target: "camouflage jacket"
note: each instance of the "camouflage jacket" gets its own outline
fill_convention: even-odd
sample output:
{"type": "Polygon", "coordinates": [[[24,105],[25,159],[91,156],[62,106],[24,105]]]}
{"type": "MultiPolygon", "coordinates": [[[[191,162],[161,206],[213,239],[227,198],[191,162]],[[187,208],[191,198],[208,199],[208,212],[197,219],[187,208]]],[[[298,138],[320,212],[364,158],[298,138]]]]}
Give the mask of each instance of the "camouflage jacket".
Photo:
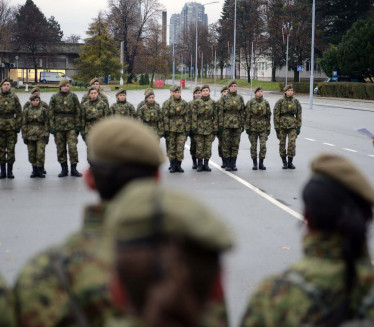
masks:
{"type": "MultiPolygon", "coordinates": [[[[48,111],[49,110],[49,106],[48,103],[45,102],[41,100],[40,102],[43,108],[44,108],[48,111]]],[[[29,106],[31,105],[31,101],[28,101],[24,104],[23,109],[24,110],[29,106]]]]}
{"type": "Polygon", "coordinates": [[[240,128],[244,127],[245,109],[244,101],[243,97],[236,92],[232,93],[229,92],[228,94],[224,95],[222,101],[220,105],[219,114],[220,115],[219,120],[219,126],[226,128],[240,128]]]}
{"type": "Polygon", "coordinates": [[[177,99],[171,99],[170,101],[166,101],[165,107],[162,108],[164,116],[164,125],[165,131],[181,133],[188,132],[190,131],[190,121],[189,108],[188,104],[185,100],[181,99],[175,100],[177,99]]]}
{"type": "Polygon", "coordinates": [[[192,115],[194,103],[199,99],[195,99],[195,97],[193,100],[188,103],[189,109],[189,116],[190,126],[190,130],[192,130],[192,117],[193,119],[192,115]]]}
{"type": "Polygon", "coordinates": [[[22,108],[18,96],[11,92],[3,93],[0,89],[0,130],[5,131],[14,131],[18,133],[21,127],[22,119],[22,108]]]}
{"type": "Polygon", "coordinates": [[[245,127],[246,130],[249,129],[254,132],[261,132],[270,130],[271,126],[270,119],[271,121],[271,111],[270,107],[269,102],[262,97],[258,98],[256,97],[247,102],[246,106],[245,127]]]}
{"type": "Polygon", "coordinates": [[[50,101],[49,107],[50,107],[49,113],[50,117],[50,129],[56,131],[77,130],[81,130],[81,107],[77,96],[73,93],[69,92],[65,93],[59,92],[53,95],[50,101]]]}
{"type": "Polygon", "coordinates": [[[302,108],[300,102],[292,96],[293,97],[288,97],[284,96],[284,97],[276,102],[273,113],[274,115],[274,129],[291,129],[300,128],[302,124],[302,108]]]}
{"type": "Polygon", "coordinates": [[[126,101],[121,102],[117,100],[117,103],[112,105],[110,108],[111,114],[116,115],[125,116],[135,118],[136,114],[134,106],[130,103],[126,101]]]}
{"type": "Polygon", "coordinates": [[[105,102],[102,101],[98,99],[94,100],[96,101],[91,101],[91,100],[84,102],[82,106],[82,117],[81,128],[82,134],[87,134],[89,130],[96,122],[105,117],[110,115],[110,112],[108,107],[105,102]]]}
{"type": "Polygon", "coordinates": [[[137,105],[136,111],[138,112],[139,110],[146,102],[147,101],[143,100],[137,105]]]}
{"type": "Polygon", "coordinates": [[[22,116],[22,137],[27,140],[34,141],[43,139],[45,137],[49,137],[49,120],[47,110],[40,104],[36,107],[31,105],[24,110],[22,116]]]}
{"type": "MultiPolygon", "coordinates": [[[[108,97],[106,95],[99,92],[98,99],[104,102],[105,102],[109,109],[109,104],[108,97]]],[[[90,100],[88,93],[84,94],[81,100],[81,105],[82,105],[86,102],[90,100]]]]}
{"type": "Polygon", "coordinates": [[[73,312],[71,299],[73,298],[91,326],[103,326],[105,321],[111,317],[117,315],[108,289],[109,273],[109,266],[98,258],[97,251],[102,241],[104,230],[104,205],[86,207],[83,229],[69,238],[62,246],[51,248],[39,254],[24,266],[16,281],[14,291],[17,309],[16,313],[19,326],[28,327],[54,327],[58,326],[71,327],[79,327],[73,312]],[[57,265],[61,268],[69,284],[70,298],[67,291],[58,275],[57,265]]]}
{"type": "Polygon", "coordinates": [[[197,132],[197,134],[208,135],[218,131],[218,116],[217,103],[209,97],[203,97],[193,102],[192,109],[192,130],[197,132]]]}
{"type": "Polygon", "coordinates": [[[137,112],[137,117],[139,120],[153,128],[156,134],[160,137],[162,137],[164,133],[164,127],[163,116],[161,110],[161,109],[158,103],[151,104],[145,103],[137,112]]]}
{"type": "Polygon", "coordinates": [[[13,294],[9,289],[7,286],[5,281],[1,275],[0,277],[0,326],[3,327],[17,327],[16,323],[14,311],[14,301],[13,294]]]}
{"type": "MultiPolygon", "coordinates": [[[[344,299],[345,283],[345,264],[343,260],[341,248],[342,240],[339,236],[314,232],[307,234],[304,240],[304,251],[305,257],[279,276],[266,279],[259,287],[250,301],[241,324],[242,327],[260,327],[264,326],[271,327],[301,326],[312,325],[339,307],[344,299]]],[[[358,279],[350,298],[352,311],[356,313],[362,310],[360,318],[374,318],[374,272],[368,255],[364,255],[356,264],[358,279]]]]}

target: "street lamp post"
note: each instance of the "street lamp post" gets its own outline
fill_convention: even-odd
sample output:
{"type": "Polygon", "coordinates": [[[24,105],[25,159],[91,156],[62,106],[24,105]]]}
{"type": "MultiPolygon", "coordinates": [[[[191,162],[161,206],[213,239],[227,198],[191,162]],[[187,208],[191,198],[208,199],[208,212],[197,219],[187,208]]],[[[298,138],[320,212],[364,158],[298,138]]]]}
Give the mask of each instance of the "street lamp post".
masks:
{"type": "Polygon", "coordinates": [[[17,72],[16,70],[17,80],[17,88],[19,88],[19,84],[18,71],[18,63],[19,57],[17,56],[15,57],[16,61],[16,68],[17,72]]]}
{"type": "Polygon", "coordinates": [[[216,51],[215,49],[215,53],[214,66],[214,81],[215,85],[214,90],[214,96],[216,96],[216,87],[217,89],[216,84],[216,51]]]}
{"type": "Polygon", "coordinates": [[[286,55],[286,71],[285,86],[287,85],[288,77],[288,57],[289,41],[289,34],[287,34],[287,40],[286,55]]]}
{"type": "Polygon", "coordinates": [[[311,54],[311,62],[310,73],[311,71],[310,78],[310,100],[309,105],[310,109],[313,109],[313,92],[314,72],[314,47],[315,27],[315,0],[313,0],[312,19],[312,35],[311,54]]]}
{"type": "Polygon", "coordinates": [[[121,71],[120,84],[122,87],[124,83],[123,78],[123,72],[124,74],[123,66],[124,62],[123,58],[124,54],[124,41],[121,41],[120,48],[120,53],[121,57],[120,59],[121,67],[121,71]]]}
{"type": "Polygon", "coordinates": [[[234,20],[234,38],[233,55],[233,80],[235,80],[236,70],[236,25],[237,7],[237,0],[235,0],[234,20]]]}

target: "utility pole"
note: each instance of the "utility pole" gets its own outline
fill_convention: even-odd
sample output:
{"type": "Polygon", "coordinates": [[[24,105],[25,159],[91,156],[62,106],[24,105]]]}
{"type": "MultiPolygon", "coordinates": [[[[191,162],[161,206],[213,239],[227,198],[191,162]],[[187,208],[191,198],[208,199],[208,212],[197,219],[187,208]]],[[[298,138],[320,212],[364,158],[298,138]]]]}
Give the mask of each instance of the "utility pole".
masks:
{"type": "Polygon", "coordinates": [[[315,0],[313,0],[312,19],[312,37],[311,52],[311,56],[310,83],[310,98],[309,105],[310,109],[313,109],[313,95],[314,89],[313,91],[314,77],[314,48],[315,28],[315,0]]]}
{"type": "Polygon", "coordinates": [[[121,71],[120,84],[122,87],[124,83],[123,79],[123,75],[124,71],[123,68],[124,62],[123,57],[124,59],[124,41],[121,41],[120,48],[120,55],[121,71]]]}
{"type": "Polygon", "coordinates": [[[286,73],[285,86],[287,85],[288,79],[288,58],[289,42],[289,34],[287,34],[287,40],[286,55],[286,73]]]}
{"type": "Polygon", "coordinates": [[[237,14],[237,0],[235,0],[234,20],[234,38],[233,55],[233,80],[235,80],[236,70],[236,34],[237,14]]]}
{"type": "Polygon", "coordinates": [[[216,91],[217,87],[216,82],[216,51],[215,49],[215,53],[214,66],[214,81],[215,85],[214,90],[214,96],[216,96],[216,91]]]}

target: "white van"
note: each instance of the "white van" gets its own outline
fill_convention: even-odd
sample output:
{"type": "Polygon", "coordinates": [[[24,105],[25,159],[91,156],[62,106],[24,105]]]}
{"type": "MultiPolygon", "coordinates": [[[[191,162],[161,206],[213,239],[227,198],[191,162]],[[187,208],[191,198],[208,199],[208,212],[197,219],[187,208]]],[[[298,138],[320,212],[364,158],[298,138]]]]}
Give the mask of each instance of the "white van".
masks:
{"type": "Polygon", "coordinates": [[[62,80],[64,79],[68,79],[70,83],[72,81],[70,77],[69,78],[66,74],[59,72],[41,72],[40,75],[40,81],[45,84],[46,83],[58,83],[62,80]]]}

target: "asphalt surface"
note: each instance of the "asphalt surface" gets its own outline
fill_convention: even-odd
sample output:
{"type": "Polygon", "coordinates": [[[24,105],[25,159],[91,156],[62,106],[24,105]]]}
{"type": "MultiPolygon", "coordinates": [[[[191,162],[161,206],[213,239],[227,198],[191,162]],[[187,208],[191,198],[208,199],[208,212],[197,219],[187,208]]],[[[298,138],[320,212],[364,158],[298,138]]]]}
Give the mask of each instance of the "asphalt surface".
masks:
{"type": "MultiPolygon", "coordinates": [[[[228,173],[218,168],[221,163],[217,151],[217,141],[213,143],[212,172],[197,173],[191,169],[191,160],[187,146],[185,151],[184,174],[168,174],[167,164],[161,168],[163,183],[179,190],[193,194],[221,214],[235,236],[236,248],[224,257],[224,269],[225,287],[231,321],[233,326],[237,325],[247,300],[262,278],[282,271],[290,264],[300,258],[302,253],[301,242],[306,227],[300,219],[303,210],[300,195],[303,186],[310,174],[309,167],[311,159],[322,151],[330,151],[347,157],[357,164],[374,184],[374,148],[370,140],[354,131],[355,128],[366,127],[374,132],[374,102],[316,98],[313,110],[309,109],[309,97],[298,96],[303,106],[303,127],[298,138],[295,160],[296,170],[283,170],[278,152],[278,142],[273,129],[268,141],[268,150],[265,162],[267,171],[251,171],[250,146],[246,133],[242,134],[239,156],[237,162],[238,172],[228,173]]],[[[43,179],[30,179],[31,166],[28,162],[26,147],[20,137],[16,147],[15,180],[0,180],[0,271],[12,284],[23,264],[39,251],[50,245],[60,242],[69,234],[80,228],[83,209],[85,205],[98,201],[97,195],[87,189],[82,178],[69,177],[61,179],[56,176],[60,171],[53,136],[46,150],[46,163],[47,177],[43,179]]],[[[80,159],[78,167],[81,171],[87,168],[85,143],[80,137],[78,146],[80,159]]],[[[143,91],[128,91],[128,100],[135,105],[144,99],[143,91]]],[[[283,94],[265,91],[264,95],[272,107],[283,94]]],[[[156,101],[161,103],[169,97],[168,90],[156,90],[156,101]]],[[[188,101],[193,97],[187,89],[181,96],[188,101]]],[[[240,90],[246,101],[250,99],[248,90],[240,90]]],[[[115,99],[115,92],[107,92],[111,104],[115,99]]],[[[48,102],[52,94],[42,93],[42,99],[48,102]]],[[[18,94],[23,105],[29,95],[18,94]]],[[[370,237],[370,251],[374,254],[374,239],[370,237]]],[[[77,93],[80,99],[84,93],[77,93]]],[[[160,144],[165,148],[163,139],[160,144]]]]}

